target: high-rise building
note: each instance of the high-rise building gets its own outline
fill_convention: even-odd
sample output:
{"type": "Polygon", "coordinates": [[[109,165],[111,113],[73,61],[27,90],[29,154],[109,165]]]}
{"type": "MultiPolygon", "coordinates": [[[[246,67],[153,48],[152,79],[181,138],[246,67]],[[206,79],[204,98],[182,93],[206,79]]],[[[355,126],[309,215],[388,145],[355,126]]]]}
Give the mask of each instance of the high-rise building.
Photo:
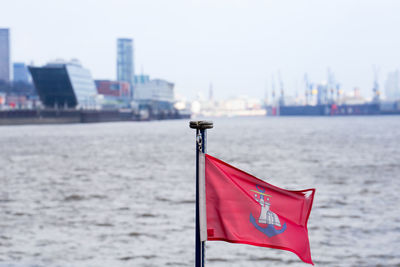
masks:
{"type": "Polygon", "coordinates": [[[10,48],[9,33],[9,29],[4,28],[6,29],[0,29],[0,81],[2,80],[6,82],[9,82],[10,78],[10,48]]]}
{"type": "Polygon", "coordinates": [[[29,83],[29,75],[27,67],[24,63],[19,62],[15,62],[14,64],[13,62],[13,80],[14,82],[18,82],[29,83]]]}
{"type": "Polygon", "coordinates": [[[131,98],[133,98],[134,92],[134,63],[133,44],[133,40],[131,39],[121,38],[117,40],[117,80],[123,82],[128,82],[130,86],[131,98]]]}
{"type": "Polygon", "coordinates": [[[394,71],[396,72],[390,72],[387,77],[387,79],[385,83],[385,91],[387,100],[399,100],[400,98],[400,74],[399,70],[394,71]]]}

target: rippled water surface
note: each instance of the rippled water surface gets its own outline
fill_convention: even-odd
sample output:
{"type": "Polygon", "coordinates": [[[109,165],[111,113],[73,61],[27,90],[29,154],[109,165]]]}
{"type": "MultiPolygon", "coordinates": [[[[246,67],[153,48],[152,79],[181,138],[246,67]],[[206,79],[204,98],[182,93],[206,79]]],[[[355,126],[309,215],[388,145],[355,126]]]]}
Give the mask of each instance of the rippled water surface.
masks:
{"type": "MultiPolygon", "coordinates": [[[[33,126],[0,126],[0,266],[25,267],[90,266],[194,266],[194,226],[195,132],[188,127],[188,121],[156,121],[146,122],[33,126]]],[[[214,129],[208,131],[208,153],[278,186],[296,190],[315,187],[317,191],[309,222],[309,231],[312,256],[317,266],[400,266],[400,117],[344,117],[340,118],[258,118],[216,119],[214,129]]],[[[306,266],[291,252],[220,242],[207,242],[206,266],[306,266]]]]}

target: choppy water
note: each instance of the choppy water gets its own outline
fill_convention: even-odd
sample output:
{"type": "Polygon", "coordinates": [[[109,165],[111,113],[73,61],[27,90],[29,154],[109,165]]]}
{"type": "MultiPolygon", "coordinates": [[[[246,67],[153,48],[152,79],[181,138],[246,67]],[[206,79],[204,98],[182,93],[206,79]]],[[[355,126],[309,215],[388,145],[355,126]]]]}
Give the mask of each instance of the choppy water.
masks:
{"type": "MultiPolygon", "coordinates": [[[[188,128],[188,121],[161,121],[163,122],[121,123],[0,127],[0,266],[50,266],[194,266],[194,176],[195,172],[194,131],[188,128]]],[[[275,185],[290,189],[318,188],[309,222],[309,230],[312,256],[317,266],[400,266],[400,117],[346,117],[342,118],[274,118],[224,119],[214,120],[215,128],[209,131],[208,152],[275,185]]],[[[264,248],[221,242],[207,242],[207,266],[305,266],[293,253],[264,248]]]]}

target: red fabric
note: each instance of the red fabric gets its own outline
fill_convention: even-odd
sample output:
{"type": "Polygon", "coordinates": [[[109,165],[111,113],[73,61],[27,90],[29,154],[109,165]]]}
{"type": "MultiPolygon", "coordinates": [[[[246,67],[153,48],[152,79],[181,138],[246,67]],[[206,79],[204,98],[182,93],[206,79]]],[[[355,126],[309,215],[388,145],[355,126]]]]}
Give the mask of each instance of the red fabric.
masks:
{"type": "Polygon", "coordinates": [[[315,189],[310,189],[299,191],[291,191],[282,189],[267,183],[224,162],[206,154],[205,164],[207,229],[208,236],[207,240],[217,240],[235,243],[240,243],[286,250],[293,252],[302,260],[307,263],[313,264],[311,257],[308,237],[307,222],[312,206],[315,189]],[[280,224],[272,225],[260,218],[262,209],[260,199],[263,195],[264,202],[268,202],[269,211],[277,215],[280,224]]]}

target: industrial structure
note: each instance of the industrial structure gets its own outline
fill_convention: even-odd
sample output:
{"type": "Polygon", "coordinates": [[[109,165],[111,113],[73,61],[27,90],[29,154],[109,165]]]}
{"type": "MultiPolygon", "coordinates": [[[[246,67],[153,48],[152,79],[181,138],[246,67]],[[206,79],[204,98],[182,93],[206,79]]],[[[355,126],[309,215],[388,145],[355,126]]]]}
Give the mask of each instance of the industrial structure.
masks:
{"type": "Polygon", "coordinates": [[[273,101],[272,105],[266,105],[267,115],[294,116],[324,116],[347,115],[367,115],[390,114],[400,114],[400,90],[398,93],[399,83],[399,79],[395,72],[390,74],[386,86],[388,93],[390,91],[391,101],[383,101],[378,81],[378,70],[375,66],[373,69],[374,79],[372,89],[372,98],[369,102],[361,96],[360,89],[356,87],[351,95],[345,95],[341,87],[340,83],[336,82],[333,73],[329,68],[327,74],[327,81],[317,84],[310,83],[307,74],[304,75],[304,80],[305,88],[304,95],[305,103],[289,103],[284,96],[284,89],[280,78],[281,90],[281,94],[279,100],[275,101],[275,86],[272,82],[272,92],[273,101]]]}

